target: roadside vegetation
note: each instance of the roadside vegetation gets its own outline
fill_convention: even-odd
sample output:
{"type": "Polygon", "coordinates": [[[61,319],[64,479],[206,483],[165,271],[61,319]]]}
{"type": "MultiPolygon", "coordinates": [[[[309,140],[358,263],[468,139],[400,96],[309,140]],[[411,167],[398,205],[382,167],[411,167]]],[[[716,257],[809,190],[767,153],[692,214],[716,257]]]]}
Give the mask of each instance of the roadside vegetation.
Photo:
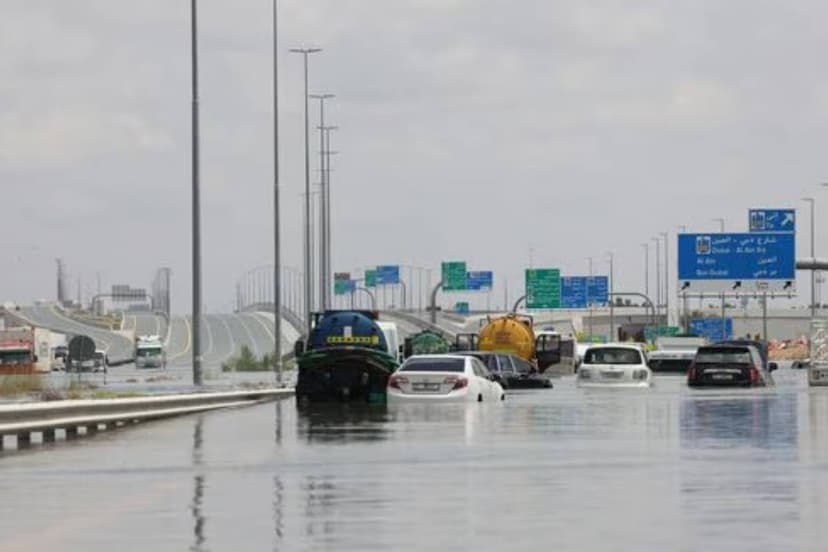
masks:
{"type": "Polygon", "coordinates": [[[12,375],[0,376],[0,398],[9,399],[31,399],[43,401],[75,400],[86,399],[104,399],[127,398],[144,396],[144,394],[133,392],[115,392],[101,389],[93,383],[73,380],[65,387],[57,387],[50,385],[41,374],[27,374],[25,375],[12,375]]]}
{"type": "MultiPolygon", "coordinates": [[[[269,372],[273,370],[273,355],[268,353],[257,359],[248,346],[242,346],[239,356],[230,359],[222,364],[222,372],[269,372]]],[[[283,366],[284,369],[291,369],[291,365],[286,362],[283,366]]]]}

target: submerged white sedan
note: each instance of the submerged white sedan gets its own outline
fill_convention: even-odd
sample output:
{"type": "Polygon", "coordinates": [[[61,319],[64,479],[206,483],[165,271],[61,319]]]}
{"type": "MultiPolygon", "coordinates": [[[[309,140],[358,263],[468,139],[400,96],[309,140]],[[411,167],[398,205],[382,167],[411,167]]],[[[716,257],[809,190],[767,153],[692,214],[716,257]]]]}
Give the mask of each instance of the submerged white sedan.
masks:
{"type": "Polygon", "coordinates": [[[584,354],[584,358],[577,374],[577,385],[584,388],[595,387],[608,388],[606,387],[649,388],[652,384],[652,372],[648,366],[646,354],[640,346],[632,344],[604,344],[591,346],[584,354]]]}
{"type": "Polygon", "coordinates": [[[479,359],[468,356],[443,354],[439,355],[421,355],[410,357],[389,379],[387,389],[388,403],[411,402],[415,401],[426,402],[437,401],[441,402],[498,401],[505,399],[504,389],[493,378],[486,367],[479,359]]]}

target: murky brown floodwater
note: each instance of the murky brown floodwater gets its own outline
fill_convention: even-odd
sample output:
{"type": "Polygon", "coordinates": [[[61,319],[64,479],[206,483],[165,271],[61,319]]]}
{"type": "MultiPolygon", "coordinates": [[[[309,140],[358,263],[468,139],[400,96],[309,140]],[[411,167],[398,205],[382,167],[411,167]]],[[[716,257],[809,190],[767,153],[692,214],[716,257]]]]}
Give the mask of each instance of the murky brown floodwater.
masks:
{"type": "Polygon", "coordinates": [[[828,389],[808,390],[804,372],[781,370],[776,389],[723,392],[690,392],[681,378],[661,377],[651,392],[582,392],[567,378],[552,390],[512,393],[504,404],[395,409],[333,409],[310,416],[297,413],[293,401],[148,424],[73,442],[0,454],[0,550],[338,550],[585,550],[824,551],[828,537],[828,389]]]}

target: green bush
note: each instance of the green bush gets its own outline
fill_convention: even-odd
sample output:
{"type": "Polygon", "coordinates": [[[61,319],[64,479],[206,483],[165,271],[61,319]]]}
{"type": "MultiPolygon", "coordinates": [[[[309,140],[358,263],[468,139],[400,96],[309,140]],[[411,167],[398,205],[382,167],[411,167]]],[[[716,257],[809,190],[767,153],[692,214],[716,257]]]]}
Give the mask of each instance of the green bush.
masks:
{"type": "Polygon", "coordinates": [[[234,357],[222,364],[222,372],[267,372],[273,370],[273,354],[267,353],[259,359],[253,354],[249,347],[243,345],[239,357],[234,357]]]}

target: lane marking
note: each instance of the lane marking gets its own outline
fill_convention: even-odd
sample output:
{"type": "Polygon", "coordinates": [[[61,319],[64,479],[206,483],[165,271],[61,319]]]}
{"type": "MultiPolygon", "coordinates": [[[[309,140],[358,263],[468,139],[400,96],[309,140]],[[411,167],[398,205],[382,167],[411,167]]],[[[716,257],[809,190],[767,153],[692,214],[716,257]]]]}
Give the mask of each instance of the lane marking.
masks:
{"type": "Polygon", "coordinates": [[[242,315],[233,315],[239,322],[244,329],[250,339],[250,342],[252,346],[254,356],[258,357],[260,355],[259,348],[249,328],[244,322],[242,315]]]}
{"type": "Polygon", "coordinates": [[[191,328],[188,320],[186,316],[180,317],[183,321],[187,332],[187,340],[185,348],[179,353],[169,358],[167,362],[172,362],[173,360],[182,356],[186,354],[190,351],[192,338],[191,332],[191,328]]]}
{"type": "Polygon", "coordinates": [[[235,339],[230,328],[225,315],[219,315],[219,319],[223,324],[227,332],[231,346],[230,351],[220,362],[223,363],[227,360],[234,356],[236,352],[236,348],[237,344],[235,339]]]}

